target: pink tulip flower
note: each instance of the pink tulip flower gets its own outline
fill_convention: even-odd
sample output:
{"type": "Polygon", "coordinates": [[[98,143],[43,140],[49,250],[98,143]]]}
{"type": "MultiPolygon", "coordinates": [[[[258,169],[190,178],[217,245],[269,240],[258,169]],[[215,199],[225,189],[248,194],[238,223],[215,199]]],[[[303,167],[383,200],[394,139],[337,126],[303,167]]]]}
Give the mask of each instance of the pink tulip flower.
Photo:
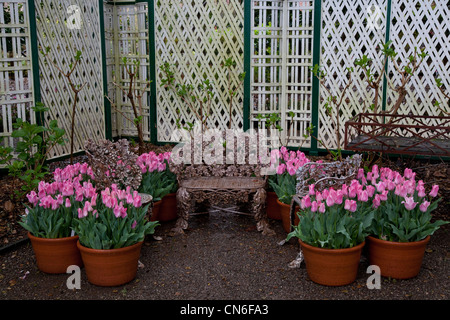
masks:
{"type": "Polygon", "coordinates": [[[431,192],[428,194],[432,197],[436,197],[438,194],[439,186],[437,185],[433,185],[432,188],[431,192]]]}
{"type": "Polygon", "coordinates": [[[423,213],[427,212],[428,208],[430,204],[430,202],[426,201],[424,201],[419,207],[420,211],[425,212],[423,213]]]}
{"type": "Polygon", "coordinates": [[[406,197],[404,202],[403,200],[401,203],[404,204],[406,209],[410,211],[411,210],[412,210],[416,207],[417,203],[418,202],[414,202],[414,198],[412,197],[406,197]]]}
{"type": "Polygon", "coordinates": [[[344,209],[348,210],[352,212],[355,212],[357,208],[357,204],[356,201],[347,199],[345,202],[344,209]]]}

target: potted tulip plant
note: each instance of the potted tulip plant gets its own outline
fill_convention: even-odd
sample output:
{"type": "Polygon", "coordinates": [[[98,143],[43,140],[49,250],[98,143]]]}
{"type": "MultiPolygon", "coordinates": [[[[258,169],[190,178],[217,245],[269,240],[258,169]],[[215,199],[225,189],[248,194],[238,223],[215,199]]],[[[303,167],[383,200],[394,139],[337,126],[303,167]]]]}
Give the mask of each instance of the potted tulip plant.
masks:
{"type": "Polygon", "coordinates": [[[309,278],[316,283],[329,286],[339,286],[346,285],[355,281],[357,274],[361,253],[365,243],[365,239],[368,234],[374,215],[368,195],[371,191],[364,188],[355,180],[350,187],[344,184],[340,190],[328,189],[318,192],[314,192],[314,188],[310,188],[310,193],[301,199],[301,207],[298,213],[299,222],[292,232],[288,234],[287,240],[297,236],[303,253],[309,278]],[[355,200],[351,199],[354,193],[358,197],[355,200]]]}
{"type": "Polygon", "coordinates": [[[92,169],[86,164],[77,163],[62,169],[56,169],[53,174],[53,182],[40,181],[37,191],[32,191],[26,195],[30,204],[25,204],[25,214],[19,223],[26,229],[34,251],[38,268],[45,273],[66,273],[68,266],[75,265],[82,266],[82,260],[77,246],[78,236],[73,231],[73,224],[77,206],[93,188],[87,179],[92,176],[92,169]]]}
{"type": "Polygon", "coordinates": [[[158,215],[157,220],[161,222],[166,222],[174,220],[177,218],[177,206],[176,193],[178,189],[178,183],[176,175],[171,171],[169,165],[171,153],[167,152],[158,155],[161,161],[163,161],[165,165],[164,174],[164,180],[168,181],[172,187],[167,194],[162,197],[162,201],[158,215]]]}
{"type": "Polygon", "coordinates": [[[436,209],[441,199],[437,199],[439,186],[434,184],[430,190],[426,191],[425,184],[422,180],[416,181],[414,172],[407,168],[403,175],[388,168],[380,168],[375,166],[365,175],[361,171],[358,178],[377,188],[374,197],[375,216],[371,228],[371,234],[368,238],[368,250],[370,263],[380,267],[380,272],[382,276],[400,279],[406,279],[416,277],[420,271],[426,247],[431,235],[443,225],[449,222],[438,220],[432,222],[432,211],[436,209]]]}
{"type": "Polygon", "coordinates": [[[110,188],[101,191],[101,196],[93,198],[89,201],[85,201],[84,205],[77,210],[78,215],[75,219],[75,232],[80,236],[77,245],[81,253],[89,282],[101,286],[118,286],[129,282],[136,277],[139,256],[145,236],[149,234],[153,234],[158,222],[150,222],[146,216],[149,205],[142,207],[141,198],[137,191],[133,191],[129,188],[120,191],[114,183],[110,188]]]}
{"type": "MultiPolygon", "coordinates": [[[[269,185],[274,191],[277,196],[278,209],[280,213],[283,228],[286,232],[290,232],[291,228],[290,213],[290,206],[292,201],[292,197],[296,194],[296,184],[297,186],[296,173],[297,169],[309,161],[303,152],[299,151],[288,151],[286,147],[280,147],[279,158],[279,163],[276,169],[276,175],[269,178],[269,185]]],[[[294,223],[295,224],[299,223],[298,222],[297,218],[294,223]]]]}
{"type": "Polygon", "coordinates": [[[158,155],[154,152],[150,152],[141,155],[137,161],[142,173],[142,179],[141,184],[138,190],[141,193],[150,194],[154,200],[151,218],[152,221],[168,221],[176,218],[176,211],[167,212],[167,210],[162,212],[161,207],[163,204],[163,200],[166,196],[175,194],[178,187],[177,181],[175,175],[170,171],[168,163],[170,157],[170,153],[163,153],[158,155]],[[163,213],[169,213],[165,216],[163,213]]]}

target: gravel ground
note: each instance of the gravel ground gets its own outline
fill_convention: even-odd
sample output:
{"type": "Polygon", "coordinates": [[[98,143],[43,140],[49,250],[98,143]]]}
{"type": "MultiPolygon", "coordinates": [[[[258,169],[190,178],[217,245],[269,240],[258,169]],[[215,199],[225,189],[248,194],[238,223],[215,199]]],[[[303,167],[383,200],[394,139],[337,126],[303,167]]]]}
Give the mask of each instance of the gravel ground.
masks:
{"type": "Polygon", "coordinates": [[[118,287],[99,287],[89,283],[83,269],[81,269],[81,290],[70,290],[65,286],[69,274],[49,275],[40,272],[37,267],[31,245],[27,243],[0,255],[0,299],[5,300],[206,300],[448,300],[450,296],[449,247],[449,225],[444,226],[433,235],[427,249],[420,274],[416,278],[408,280],[397,280],[382,278],[381,289],[368,289],[366,283],[369,276],[366,272],[369,263],[363,254],[357,279],[353,284],[341,287],[328,287],[316,284],[309,280],[304,263],[298,268],[289,268],[288,264],[296,257],[299,247],[294,239],[282,246],[277,243],[284,239],[286,234],[283,230],[280,221],[271,220],[272,228],[276,231],[276,236],[264,236],[256,230],[253,218],[249,216],[232,214],[223,211],[191,217],[189,228],[185,234],[174,237],[168,236],[174,222],[165,223],[158,228],[156,234],[163,240],[156,240],[152,237],[147,238],[143,247],[136,279],[128,284],[118,287]]]}

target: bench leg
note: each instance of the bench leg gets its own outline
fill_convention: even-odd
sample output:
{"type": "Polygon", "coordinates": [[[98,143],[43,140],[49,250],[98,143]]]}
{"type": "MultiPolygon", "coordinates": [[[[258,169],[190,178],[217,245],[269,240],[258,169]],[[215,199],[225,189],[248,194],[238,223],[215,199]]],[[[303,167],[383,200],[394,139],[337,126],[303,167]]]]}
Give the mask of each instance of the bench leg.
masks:
{"type": "Polygon", "coordinates": [[[254,214],[257,225],[257,230],[262,232],[263,235],[273,235],[276,233],[270,229],[265,208],[267,194],[265,188],[261,188],[256,191],[253,199],[252,210],[254,214]]]}
{"type": "Polygon", "coordinates": [[[178,234],[182,234],[188,227],[188,223],[189,215],[192,209],[191,196],[188,191],[184,188],[179,188],[176,195],[178,211],[178,218],[175,226],[172,230],[172,232],[178,234]]]}

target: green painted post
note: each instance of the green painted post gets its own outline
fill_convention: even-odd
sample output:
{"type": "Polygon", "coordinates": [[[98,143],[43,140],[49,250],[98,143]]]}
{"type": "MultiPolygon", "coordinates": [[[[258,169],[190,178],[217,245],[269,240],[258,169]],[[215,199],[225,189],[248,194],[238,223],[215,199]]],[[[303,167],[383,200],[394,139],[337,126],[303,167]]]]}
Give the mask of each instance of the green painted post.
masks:
{"type": "MultiPolygon", "coordinates": [[[[392,0],[388,0],[387,3],[386,23],[386,27],[385,42],[386,44],[390,39],[391,16],[392,10],[392,0]]],[[[387,98],[387,88],[388,88],[386,75],[388,72],[389,61],[387,61],[385,66],[385,70],[386,74],[384,75],[383,82],[382,104],[382,110],[384,111],[386,110],[387,98]]]]}
{"type": "Polygon", "coordinates": [[[112,140],[112,127],[111,110],[111,106],[110,102],[106,97],[108,94],[108,81],[107,77],[106,56],[105,36],[104,25],[104,9],[103,0],[99,0],[99,11],[100,33],[101,40],[102,60],[103,86],[104,103],[105,123],[105,136],[107,140],[112,140]]]}
{"type": "Polygon", "coordinates": [[[149,121],[150,125],[150,139],[153,144],[157,144],[157,99],[156,92],[157,94],[156,85],[156,68],[155,39],[155,7],[154,0],[148,0],[148,10],[149,32],[149,73],[149,80],[151,81],[150,102],[150,117],[149,121]]]}
{"type": "Polygon", "coordinates": [[[250,130],[250,119],[251,97],[251,58],[253,43],[252,45],[251,32],[252,21],[251,18],[251,4],[252,0],[245,0],[244,3],[244,71],[246,74],[244,81],[244,90],[243,113],[243,127],[244,131],[250,130]]]}
{"type": "MultiPolygon", "coordinates": [[[[29,28],[30,32],[31,52],[32,58],[33,83],[34,101],[35,106],[37,102],[41,102],[40,81],[39,58],[39,53],[37,32],[35,2],[34,0],[29,0],[28,3],[29,28]]],[[[36,122],[39,126],[43,124],[42,118],[43,114],[36,113],[36,122]]]]}
{"type": "MultiPolygon", "coordinates": [[[[315,0],[314,7],[314,15],[313,56],[313,61],[312,65],[320,65],[321,49],[321,26],[322,22],[321,18],[322,4],[322,0],[315,0]]],[[[311,122],[314,127],[313,135],[318,138],[319,115],[320,97],[320,83],[317,77],[313,76],[312,91],[311,122]]],[[[310,155],[318,155],[318,147],[316,139],[311,139],[310,155]]]]}

